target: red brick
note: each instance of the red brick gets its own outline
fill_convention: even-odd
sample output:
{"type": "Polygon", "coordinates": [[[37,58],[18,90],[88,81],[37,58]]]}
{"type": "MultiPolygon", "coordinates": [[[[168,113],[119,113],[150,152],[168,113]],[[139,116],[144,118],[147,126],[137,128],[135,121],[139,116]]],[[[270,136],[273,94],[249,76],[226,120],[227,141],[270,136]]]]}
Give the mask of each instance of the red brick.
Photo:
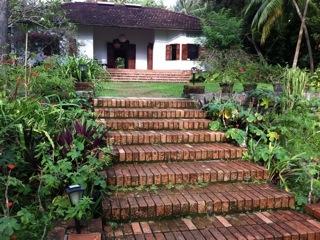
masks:
{"type": "Polygon", "coordinates": [[[310,204],[305,207],[305,211],[312,216],[320,220],[320,203],[316,203],[318,204],[310,204]]]}

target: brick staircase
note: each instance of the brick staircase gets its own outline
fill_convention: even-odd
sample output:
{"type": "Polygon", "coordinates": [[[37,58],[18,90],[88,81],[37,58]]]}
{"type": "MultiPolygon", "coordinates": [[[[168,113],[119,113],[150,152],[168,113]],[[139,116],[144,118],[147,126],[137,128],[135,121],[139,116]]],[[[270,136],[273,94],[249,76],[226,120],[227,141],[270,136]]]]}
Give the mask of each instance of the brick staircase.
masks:
{"type": "Polygon", "coordinates": [[[205,113],[200,110],[196,102],[184,99],[100,98],[94,100],[95,111],[101,123],[106,125],[111,130],[107,133],[108,143],[113,145],[113,155],[114,165],[105,171],[107,184],[115,190],[103,199],[103,214],[106,221],[104,229],[108,239],[215,239],[320,239],[320,223],[309,217],[294,211],[294,196],[268,183],[268,173],[265,168],[241,159],[245,149],[227,143],[224,133],[209,131],[205,113]],[[118,222],[116,228],[112,222],[118,222]]]}
{"type": "Polygon", "coordinates": [[[111,79],[111,81],[122,82],[189,82],[191,78],[191,71],[166,70],[147,70],[125,69],[108,69],[111,79]]]}

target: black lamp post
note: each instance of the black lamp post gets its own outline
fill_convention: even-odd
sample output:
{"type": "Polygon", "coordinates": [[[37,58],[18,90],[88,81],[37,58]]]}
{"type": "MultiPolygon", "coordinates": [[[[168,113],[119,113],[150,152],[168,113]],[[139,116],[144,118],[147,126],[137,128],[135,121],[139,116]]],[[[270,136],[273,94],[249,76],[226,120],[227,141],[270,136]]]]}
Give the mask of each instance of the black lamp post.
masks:
{"type": "MultiPolygon", "coordinates": [[[[66,191],[69,197],[69,199],[72,205],[76,206],[80,201],[83,195],[84,189],[79,185],[71,185],[67,187],[66,191]]],[[[81,226],[80,221],[76,218],[74,219],[75,223],[75,226],[77,234],[80,234],[81,232],[81,226]]]]}
{"type": "Polygon", "coordinates": [[[196,77],[195,76],[198,71],[199,71],[197,67],[193,67],[191,68],[192,76],[192,81],[193,85],[194,85],[196,81],[196,77]]]}

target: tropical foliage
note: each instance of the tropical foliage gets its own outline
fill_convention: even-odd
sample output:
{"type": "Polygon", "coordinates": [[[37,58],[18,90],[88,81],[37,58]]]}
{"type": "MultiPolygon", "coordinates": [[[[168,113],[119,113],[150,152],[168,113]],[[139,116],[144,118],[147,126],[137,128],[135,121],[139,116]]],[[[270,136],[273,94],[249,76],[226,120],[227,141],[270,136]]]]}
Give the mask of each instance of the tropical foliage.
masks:
{"type": "MultiPolygon", "coordinates": [[[[0,95],[0,201],[1,208],[0,221],[1,239],[17,238],[22,239],[45,239],[48,232],[56,220],[75,218],[82,219],[99,215],[101,195],[106,189],[105,178],[99,173],[110,163],[107,146],[104,139],[106,130],[96,122],[88,100],[77,97],[74,88],[75,77],[66,71],[66,59],[54,57],[35,67],[29,67],[26,72],[24,66],[8,64],[0,65],[0,80],[1,84],[0,95]],[[79,183],[85,190],[85,196],[77,206],[71,206],[65,191],[66,186],[79,183]]],[[[92,70],[89,76],[93,79],[98,78],[99,71],[92,70]]]]}
{"type": "Polygon", "coordinates": [[[320,120],[319,116],[320,104],[319,100],[308,101],[301,97],[296,96],[290,108],[287,107],[287,93],[278,98],[272,91],[259,90],[255,94],[253,91],[246,106],[242,106],[233,100],[223,101],[216,101],[208,104],[205,108],[213,120],[210,126],[211,130],[217,131],[218,130],[226,131],[226,136],[231,140],[243,147],[247,147],[248,151],[245,157],[248,160],[257,162],[266,166],[270,172],[272,181],[281,185],[288,191],[292,191],[296,194],[298,206],[302,206],[309,202],[317,202],[320,198],[320,177],[319,172],[320,168],[319,159],[320,135],[320,120]]]}

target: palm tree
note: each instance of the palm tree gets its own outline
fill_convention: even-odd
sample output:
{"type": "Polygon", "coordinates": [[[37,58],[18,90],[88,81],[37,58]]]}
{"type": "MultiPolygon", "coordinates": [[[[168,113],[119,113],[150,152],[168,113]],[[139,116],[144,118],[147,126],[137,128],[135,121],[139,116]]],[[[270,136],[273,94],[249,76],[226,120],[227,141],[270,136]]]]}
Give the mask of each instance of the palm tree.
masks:
{"type": "Polygon", "coordinates": [[[293,63],[293,67],[297,67],[298,60],[301,46],[303,34],[305,35],[306,40],[308,48],[310,67],[311,71],[315,70],[314,69],[313,56],[307,27],[305,21],[307,13],[310,0],[306,0],[304,10],[302,15],[299,5],[296,0],[251,0],[248,5],[245,12],[246,15],[250,14],[252,11],[256,11],[253,18],[252,23],[252,29],[261,33],[261,38],[260,40],[261,44],[264,44],[276,24],[281,18],[285,14],[289,14],[288,9],[297,13],[301,21],[301,25],[298,37],[293,63]]]}
{"type": "Polygon", "coordinates": [[[199,14],[205,10],[207,6],[207,4],[205,1],[199,0],[178,0],[174,8],[175,11],[191,15],[195,15],[199,14]]]}

